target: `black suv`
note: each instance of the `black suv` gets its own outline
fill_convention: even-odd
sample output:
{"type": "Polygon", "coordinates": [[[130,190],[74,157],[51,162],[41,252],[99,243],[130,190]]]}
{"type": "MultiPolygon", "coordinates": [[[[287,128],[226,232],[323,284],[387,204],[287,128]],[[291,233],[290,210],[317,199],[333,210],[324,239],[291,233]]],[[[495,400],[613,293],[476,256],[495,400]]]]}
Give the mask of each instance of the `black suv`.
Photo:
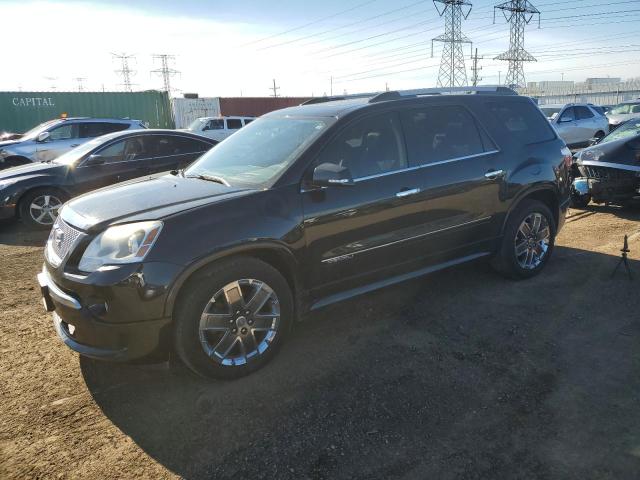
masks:
{"type": "Polygon", "coordinates": [[[304,105],[267,114],[219,144],[185,170],[129,182],[81,196],[64,205],[46,246],[44,271],[38,276],[47,309],[53,312],[56,332],[69,347],[89,357],[122,361],[167,355],[173,350],[194,371],[209,377],[233,378],[256,370],[274,356],[295,320],[311,310],[414,277],[486,256],[500,272],[519,280],[538,274],[549,260],[569,202],[571,154],[532,101],[502,87],[458,91],[421,90],[313,100],[304,105]]]}

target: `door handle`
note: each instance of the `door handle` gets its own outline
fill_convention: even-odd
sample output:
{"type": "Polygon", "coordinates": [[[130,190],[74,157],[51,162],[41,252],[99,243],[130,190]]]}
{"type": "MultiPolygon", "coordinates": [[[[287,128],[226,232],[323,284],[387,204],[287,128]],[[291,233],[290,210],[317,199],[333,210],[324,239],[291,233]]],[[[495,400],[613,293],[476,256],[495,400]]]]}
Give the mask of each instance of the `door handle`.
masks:
{"type": "Polygon", "coordinates": [[[396,197],[401,198],[407,197],[413,195],[420,193],[421,190],[418,188],[413,188],[415,189],[410,189],[399,191],[401,192],[396,193],[396,197]]]}
{"type": "Polygon", "coordinates": [[[491,180],[493,180],[499,177],[501,177],[506,173],[502,170],[492,170],[486,173],[485,174],[485,178],[491,180]]]}

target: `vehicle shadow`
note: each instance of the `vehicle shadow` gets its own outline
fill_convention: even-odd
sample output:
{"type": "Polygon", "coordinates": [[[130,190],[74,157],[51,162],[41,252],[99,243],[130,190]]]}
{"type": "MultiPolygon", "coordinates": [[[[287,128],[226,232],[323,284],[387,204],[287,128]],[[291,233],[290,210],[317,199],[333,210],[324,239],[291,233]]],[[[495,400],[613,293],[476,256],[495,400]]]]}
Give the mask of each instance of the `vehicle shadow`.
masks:
{"type": "Polygon", "coordinates": [[[579,209],[571,208],[570,213],[567,218],[567,222],[588,217],[598,213],[607,213],[612,214],[620,218],[630,220],[640,220],[640,207],[632,206],[634,207],[625,207],[613,205],[596,204],[590,203],[587,207],[579,209]]]}
{"type": "Polygon", "coordinates": [[[16,246],[23,246],[44,247],[49,234],[49,229],[41,230],[32,230],[17,220],[2,220],[0,223],[0,244],[16,246]]]}
{"type": "MultiPolygon", "coordinates": [[[[630,282],[622,270],[611,276],[619,258],[615,256],[559,246],[545,273],[526,282],[512,282],[495,275],[485,263],[468,265],[376,292],[317,312],[297,327],[280,354],[262,371],[233,382],[210,381],[193,376],[182,365],[144,367],[109,364],[81,359],[81,369],[89,391],[106,416],[155,460],[182,478],[584,478],[631,478],[640,465],[640,438],[632,425],[640,425],[637,392],[640,388],[640,334],[638,281],[630,282]]],[[[630,260],[630,267],[640,281],[640,261],[630,260]]]]}

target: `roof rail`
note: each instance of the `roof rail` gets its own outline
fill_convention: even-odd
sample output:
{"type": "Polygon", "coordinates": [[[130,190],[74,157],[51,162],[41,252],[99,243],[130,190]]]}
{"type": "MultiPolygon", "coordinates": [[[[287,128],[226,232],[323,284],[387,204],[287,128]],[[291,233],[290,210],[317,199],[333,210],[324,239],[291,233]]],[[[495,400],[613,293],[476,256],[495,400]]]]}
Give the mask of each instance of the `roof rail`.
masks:
{"type": "Polygon", "coordinates": [[[334,101],[346,100],[362,98],[369,98],[374,97],[380,94],[380,92],[375,92],[371,93],[367,93],[344,95],[337,95],[331,96],[315,97],[308,100],[302,103],[301,105],[309,105],[329,102],[334,101]]]}
{"type": "Polygon", "coordinates": [[[506,95],[519,95],[516,91],[508,87],[500,86],[484,86],[480,87],[476,86],[468,86],[463,87],[428,88],[422,89],[391,91],[381,93],[371,98],[368,103],[373,103],[410,97],[415,97],[425,95],[437,95],[460,94],[483,94],[506,95]]]}

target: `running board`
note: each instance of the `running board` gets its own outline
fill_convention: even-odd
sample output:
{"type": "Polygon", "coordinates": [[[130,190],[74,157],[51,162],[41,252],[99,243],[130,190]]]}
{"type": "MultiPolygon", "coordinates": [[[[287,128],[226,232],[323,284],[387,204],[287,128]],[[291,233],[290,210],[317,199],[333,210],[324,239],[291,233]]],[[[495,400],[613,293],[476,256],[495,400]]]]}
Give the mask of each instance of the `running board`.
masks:
{"type": "Polygon", "coordinates": [[[359,287],[326,297],[312,304],[309,311],[313,311],[327,306],[336,303],[380,289],[432,273],[441,270],[491,255],[491,252],[482,252],[424,268],[411,272],[375,282],[361,287],[359,287]]]}

